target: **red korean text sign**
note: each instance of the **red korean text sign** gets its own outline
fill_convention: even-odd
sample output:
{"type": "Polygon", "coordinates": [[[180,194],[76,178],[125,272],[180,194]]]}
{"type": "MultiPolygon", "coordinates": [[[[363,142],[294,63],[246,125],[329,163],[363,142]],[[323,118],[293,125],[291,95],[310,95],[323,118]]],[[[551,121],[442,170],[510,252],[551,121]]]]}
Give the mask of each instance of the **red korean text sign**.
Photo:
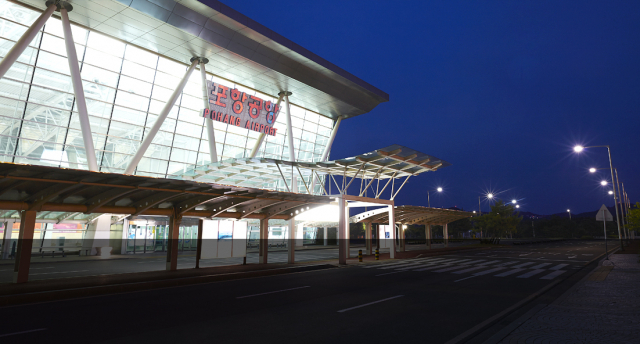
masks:
{"type": "Polygon", "coordinates": [[[275,137],[277,129],[273,127],[275,123],[280,110],[278,105],[270,101],[265,101],[260,98],[235,89],[209,81],[207,81],[207,91],[209,108],[205,108],[202,113],[204,117],[217,121],[271,135],[275,137]]]}

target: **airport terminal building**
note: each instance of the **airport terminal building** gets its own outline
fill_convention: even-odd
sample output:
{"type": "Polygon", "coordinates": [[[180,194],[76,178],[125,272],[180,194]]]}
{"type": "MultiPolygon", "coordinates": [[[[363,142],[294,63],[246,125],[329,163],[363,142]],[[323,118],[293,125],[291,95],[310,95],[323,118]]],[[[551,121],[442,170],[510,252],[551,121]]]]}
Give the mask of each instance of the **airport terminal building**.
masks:
{"type": "MultiPolygon", "coordinates": [[[[255,227],[255,238],[265,239],[272,236],[265,231],[271,219],[281,229],[301,211],[338,202],[328,187],[334,183],[339,195],[347,191],[348,177],[361,179],[360,183],[408,177],[449,165],[445,162],[401,146],[378,150],[375,161],[365,155],[338,163],[329,160],[331,145],[342,120],[367,113],[390,98],[387,94],[222,3],[212,0],[207,5],[195,0],[90,0],[84,1],[0,0],[0,175],[0,219],[3,223],[3,258],[11,255],[24,260],[27,254],[19,243],[30,239],[33,252],[68,247],[89,248],[87,254],[100,254],[100,247],[86,241],[107,240],[115,253],[170,251],[175,240],[180,240],[180,250],[196,250],[203,231],[201,219],[209,219],[218,234],[229,231],[227,222],[233,222],[251,238],[255,227]],[[344,184],[337,183],[332,175],[341,176],[344,184]]],[[[329,226],[315,221],[309,236],[318,236],[318,229],[329,226]]],[[[298,234],[278,234],[301,240],[305,238],[304,226],[298,234]]],[[[350,221],[342,209],[340,221],[350,221]]]]}

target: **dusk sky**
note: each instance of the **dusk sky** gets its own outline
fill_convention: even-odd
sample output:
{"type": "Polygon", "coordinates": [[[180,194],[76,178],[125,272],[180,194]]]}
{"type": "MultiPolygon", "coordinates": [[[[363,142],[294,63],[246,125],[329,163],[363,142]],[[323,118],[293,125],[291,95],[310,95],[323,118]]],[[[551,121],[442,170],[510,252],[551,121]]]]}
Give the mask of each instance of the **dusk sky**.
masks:
{"type": "MultiPolygon", "coordinates": [[[[470,211],[478,209],[478,197],[490,190],[504,200],[519,199],[522,210],[542,214],[565,212],[568,207],[575,213],[597,210],[602,203],[614,204],[598,181],[611,178],[608,169],[590,175],[588,167],[609,167],[606,148],[587,149],[579,155],[572,152],[573,145],[611,145],[613,163],[633,203],[638,199],[640,162],[638,158],[640,121],[640,1],[488,1],[306,1],[266,3],[258,0],[222,0],[226,4],[389,94],[390,101],[361,116],[343,121],[331,152],[331,159],[345,158],[395,144],[403,145],[448,161],[452,166],[411,178],[396,200],[397,205],[427,205],[425,190],[442,186],[445,192],[431,196],[431,206],[442,207],[458,206],[470,211]]],[[[483,211],[489,210],[488,202],[483,202],[483,211]]]]}

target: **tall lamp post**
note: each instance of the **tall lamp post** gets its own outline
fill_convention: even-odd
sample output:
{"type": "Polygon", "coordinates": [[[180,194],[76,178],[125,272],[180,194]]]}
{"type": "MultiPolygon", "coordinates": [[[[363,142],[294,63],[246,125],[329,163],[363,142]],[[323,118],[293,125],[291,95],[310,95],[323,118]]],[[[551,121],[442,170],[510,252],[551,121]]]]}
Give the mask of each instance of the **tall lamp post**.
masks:
{"type": "MultiPolygon", "coordinates": [[[[608,151],[608,155],[610,164],[611,179],[615,203],[617,204],[617,199],[618,199],[615,186],[614,173],[612,165],[612,161],[610,152],[610,148],[608,145],[596,146],[589,146],[585,147],[578,145],[574,147],[574,152],[578,153],[582,152],[585,148],[597,148],[606,147],[608,151]]],[[[623,248],[623,243],[621,233],[620,223],[619,218],[618,208],[616,205],[615,209],[616,211],[616,215],[619,239],[620,243],[620,247],[623,248]]]]}
{"type": "Polygon", "coordinates": [[[430,209],[430,195],[429,195],[431,191],[443,192],[442,191],[444,190],[440,187],[439,187],[435,190],[429,190],[427,191],[428,197],[428,206],[430,209]]]}
{"type": "Polygon", "coordinates": [[[567,211],[569,215],[570,221],[571,219],[571,213],[570,209],[567,209],[567,211]]]}
{"type": "MultiPolygon", "coordinates": [[[[619,206],[620,210],[621,217],[617,220],[622,221],[623,225],[623,228],[622,233],[625,237],[625,239],[627,238],[627,234],[624,228],[625,222],[624,218],[625,212],[621,202],[622,202],[620,196],[620,187],[618,175],[617,168],[612,168],[615,172],[615,187],[618,191],[618,196],[619,196],[616,200],[614,197],[614,205],[616,208],[616,215],[618,215],[618,208],[619,206]],[[620,205],[617,204],[620,202],[620,205]]],[[[589,169],[589,173],[594,173],[598,170],[606,170],[606,168],[595,168],[593,167],[589,169]]],[[[610,194],[614,194],[615,195],[616,194],[610,191],[609,192],[610,194]]]]}

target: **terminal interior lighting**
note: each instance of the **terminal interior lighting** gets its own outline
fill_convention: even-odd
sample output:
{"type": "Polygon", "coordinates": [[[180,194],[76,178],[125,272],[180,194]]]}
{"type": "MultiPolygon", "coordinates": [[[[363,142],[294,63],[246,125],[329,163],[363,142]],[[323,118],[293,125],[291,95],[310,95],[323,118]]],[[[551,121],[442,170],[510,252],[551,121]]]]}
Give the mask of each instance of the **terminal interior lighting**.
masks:
{"type": "Polygon", "coordinates": [[[584,147],[580,145],[576,145],[574,148],[574,151],[578,153],[582,152],[584,149],[584,147]]]}

